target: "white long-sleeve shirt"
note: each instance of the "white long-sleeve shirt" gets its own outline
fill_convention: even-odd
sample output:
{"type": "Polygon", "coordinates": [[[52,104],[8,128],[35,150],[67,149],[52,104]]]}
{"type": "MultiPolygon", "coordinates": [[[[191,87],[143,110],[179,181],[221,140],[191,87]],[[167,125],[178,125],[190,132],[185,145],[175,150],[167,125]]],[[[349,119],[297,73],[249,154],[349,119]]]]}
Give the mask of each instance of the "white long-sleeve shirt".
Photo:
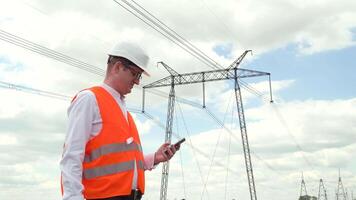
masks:
{"type": "MultiPolygon", "coordinates": [[[[98,105],[94,93],[89,90],[85,90],[78,93],[77,96],[68,109],[68,115],[69,121],[62,158],[60,165],[62,176],[63,196],[63,200],[84,200],[83,194],[82,175],[83,171],[82,166],[87,142],[97,135],[98,135],[102,127],[102,121],[98,105]]],[[[127,108],[124,100],[119,93],[109,86],[103,83],[102,87],[112,95],[124,114],[127,121],[127,108]]],[[[144,166],[145,170],[152,170],[154,163],[154,154],[149,154],[144,156],[144,166]]],[[[137,170],[135,167],[132,188],[136,190],[137,184],[137,170]]]]}

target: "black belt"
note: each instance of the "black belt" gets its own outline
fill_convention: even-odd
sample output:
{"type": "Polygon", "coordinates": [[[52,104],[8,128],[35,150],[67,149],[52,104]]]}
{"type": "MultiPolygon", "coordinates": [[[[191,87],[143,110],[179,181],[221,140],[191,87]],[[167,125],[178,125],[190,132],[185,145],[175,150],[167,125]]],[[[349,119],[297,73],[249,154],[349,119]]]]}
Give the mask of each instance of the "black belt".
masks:
{"type": "MultiPolygon", "coordinates": [[[[96,199],[90,199],[93,200],[141,200],[142,196],[142,194],[140,190],[136,189],[137,190],[132,190],[130,195],[120,196],[106,198],[96,199]]],[[[89,198],[88,200],[90,200],[89,198]]]]}

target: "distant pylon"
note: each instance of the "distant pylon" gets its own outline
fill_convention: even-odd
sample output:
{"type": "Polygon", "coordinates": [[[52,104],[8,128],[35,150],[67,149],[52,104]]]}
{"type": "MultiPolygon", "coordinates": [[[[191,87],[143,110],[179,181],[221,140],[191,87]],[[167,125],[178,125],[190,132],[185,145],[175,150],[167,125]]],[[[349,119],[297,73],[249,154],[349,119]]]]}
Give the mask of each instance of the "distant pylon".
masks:
{"type": "Polygon", "coordinates": [[[346,200],[348,200],[349,199],[348,192],[347,188],[345,188],[346,200]]]}
{"type": "Polygon", "coordinates": [[[304,179],[303,172],[302,173],[302,177],[301,186],[300,193],[300,197],[303,196],[303,191],[306,193],[304,195],[306,196],[307,195],[307,191],[304,179]]]}
{"type": "Polygon", "coordinates": [[[345,190],[342,182],[340,172],[340,168],[339,170],[339,176],[338,185],[336,193],[336,200],[347,200],[345,190]]]}
{"type": "Polygon", "coordinates": [[[318,196],[318,200],[327,200],[327,195],[325,187],[322,179],[320,179],[319,188],[318,196]]]}

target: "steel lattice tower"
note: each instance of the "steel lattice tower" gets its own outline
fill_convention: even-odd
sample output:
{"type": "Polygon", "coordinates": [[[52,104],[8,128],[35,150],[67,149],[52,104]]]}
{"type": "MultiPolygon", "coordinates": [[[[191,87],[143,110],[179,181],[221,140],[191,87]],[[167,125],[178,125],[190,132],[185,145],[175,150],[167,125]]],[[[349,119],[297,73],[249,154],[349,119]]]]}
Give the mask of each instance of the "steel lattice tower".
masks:
{"type": "Polygon", "coordinates": [[[303,195],[303,190],[306,197],[307,195],[307,191],[304,179],[303,171],[302,173],[302,178],[300,192],[300,197],[304,196],[303,195]]]}
{"type": "MultiPolygon", "coordinates": [[[[245,56],[250,50],[247,50],[227,68],[209,71],[180,74],[171,68],[166,64],[160,61],[159,64],[163,65],[170,74],[171,75],[144,86],[143,89],[143,102],[142,111],[144,114],[145,94],[145,89],[170,86],[171,88],[169,96],[168,105],[165,142],[171,142],[175,96],[175,91],[174,89],[176,85],[183,85],[197,83],[203,83],[203,108],[205,108],[205,82],[208,82],[224,80],[233,80],[234,82],[235,97],[238,111],[244,156],[249,188],[251,200],[257,200],[257,196],[255,186],[252,163],[250,153],[249,143],[248,141],[246,123],[244,113],[240,87],[239,83],[239,79],[243,78],[263,76],[269,76],[269,82],[271,102],[272,102],[272,94],[270,73],[239,68],[237,67],[245,56]]],[[[169,162],[165,162],[163,165],[162,174],[161,185],[160,200],[167,200],[168,177],[169,173],[169,162]]]]}
{"type": "Polygon", "coordinates": [[[342,182],[340,172],[340,168],[339,170],[339,174],[338,185],[336,193],[336,200],[347,200],[347,195],[346,195],[344,187],[342,182]]]}
{"type": "Polygon", "coordinates": [[[319,185],[318,200],[327,200],[327,195],[325,187],[322,179],[320,179],[319,185]]]}

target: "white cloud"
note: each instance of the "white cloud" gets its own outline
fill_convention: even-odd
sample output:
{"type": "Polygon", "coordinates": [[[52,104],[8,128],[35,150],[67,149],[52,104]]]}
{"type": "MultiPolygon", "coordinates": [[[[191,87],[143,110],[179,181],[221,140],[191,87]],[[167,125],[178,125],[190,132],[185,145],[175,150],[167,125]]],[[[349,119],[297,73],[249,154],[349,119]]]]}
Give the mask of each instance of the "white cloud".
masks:
{"type": "MultiPolygon", "coordinates": [[[[310,54],[353,46],[351,29],[356,27],[355,2],[347,0],[309,1],[246,0],[232,1],[181,1],[165,3],[156,0],[139,2],[168,25],[220,63],[227,66],[246,49],[252,49],[257,56],[291,44],[297,45],[300,54],[310,54]],[[231,58],[219,57],[213,50],[213,46],[232,43],[231,58]]],[[[247,126],[252,154],[258,196],[273,200],[277,193],[279,199],[296,199],[302,169],[307,180],[317,180],[323,176],[328,180],[336,179],[338,166],[344,169],[345,185],[355,189],[354,155],[355,149],[355,99],[315,100],[285,102],[278,92],[297,83],[297,79],[272,81],[274,95],[278,98],[276,109],[268,105],[246,109],[247,126]],[[301,154],[294,141],[300,145],[305,152],[301,154]],[[281,117],[275,112],[280,112],[285,124],[281,124],[281,117]],[[314,170],[309,167],[306,159],[314,166],[314,170]],[[264,162],[269,164],[273,169],[269,169],[264,162]]],[[[140,43],[151,55],[150,66],[155,66],[157,61],[163,61],[180,73],[206,70],[210,69],[145,25],[111,1],[82,1],[19,1],[2,3],[0,7],[0,25],[1,29],[106,70],[106,52],[114,42],[131,40],[140,43]]],[[[0,109],[0,190],[0,199],[60,199],[58,162],[62,149],[65,131],[66,109],[69,103],[11,90],[0,89],[1,102],[0,109]]],[[[81,89],[102,83],[102,78],[60,62],[49,59],[0,40],[0,79],[5,81],[73,96],[81,89]]],[[[197,153],[195,159],[188,140],[182,147],[186,190],[189,198],[198,199],[202,191],[202,180],[206,178],[218,135],[221,131],[221,139],[216,152],[216,162],[227,163],[226,154],[230,135],[218,127],[203,111],[182,106],[187,115],[187,124],[191,126],[193,145],[205,154],[197,153]],[[208,130],[192,129],[197,124],[202,128],[214,126],[208,130]],[[201,164],[202,178],[196,165],[197,160],[201,164]]],[[[238,125],[232,128],[237,135],[232,143],[230,166],[234,170],[228,182],[229,198],[248,199],[248,189],[238,125]]],[[[221,82],[206,85],[207,103],[221,120],[230,96],[231,85],[221,82]]],[[[223,199],[225,169],[214,164],[209,179],[208,190],[210,198],[223,199]]],[[[180,160],[176,157],[172,160],[169,187],[169,199],[183,194],[180,160]]],[[[158,199],[161,171],[159,167],[147,175],[147,190],[146,199],[158,199]]],[[[147,94],[147,110],[156,112],[165,121],[167,105],[167,99],[147,94]]],[[[198,84],[177,88],[177,95],[202,103],[202,87],[198,84]]],[[[148,138],[156,126],[151,122],[134,116],[141,134],[148,138]]],[[[162,67],[153,67],[152,78],[143,80],[142,85],[169,75],[162,67]]],[[[141,107],[141,89],[126,98],[133,107],[141,107]]],[[[263,81],[249,84],[268,97],[268,84],[263,81]]],[[[243,97],[246,104],[254,101],[254,95],[243,89],[243,97]]],[[[330,192],[337,185],[333,182],[328,185],[330,192]]],[[[251,58],[247,57],[243,64],[248,64],[251,58]]],[[[225,121],[230,128],[231,119],[225,121]]]]}
{"type": "MultiPolygon", "coordinates": [[[[316,125],[323,121],[335,120],[335,109],[343,122],[332,123],[337,126],[336,130],[341,132],[355,129],[352,124],[354,117],[345,117],[351,114],[349,110],[355,110],[354,98],[349,100],[324,101],[318,100],[309,100],[302,102],[293,102],[280,106],[279,111],[287,121],[287,125],[296,141],[287,133],[285,128],[278,118],[273,116],[273,110],[268,106],[264,106],[259,109],[247,110],[246,115],[258,120],[248,122],[247,127],[252,155],[256,183],[259,193],[266,197],[276,192],[281,195],[280,199],[294,199],[298,197],[297,191],[301,180],[301,171],[304,171],[304,176],[311,194],[316,195],[318,182],[321,177],[328,182],[337,180],[336,170],[341,167],[345,173],[353,173],[347,168],[355,165],[353,159],[356,138],[352,135],[343,135],[341,139],[336,133],[325,134],[322,130],[299,129],[298,126],[308,123],[316,125]],[[285,192],[277,192],[283,186],[288,186],[285,192]],[[334,143],[338,138],[346,144],[340,144],[334,143]],[[297,148],[295,142],[299,144],[304,152],[297,148]],[[325,113],[326,108],[331,111],[325,113]],[[266,164],[270,165],[271,169],[266,164]]],[[[192,152],[188,153],[190,161],[184,161],[184,169],[188,168],[196,173],[196,178],[192,180],[187,179],[187,185],[199,185],[200,176],[195,163],[198,159],[205,181],[216,144],[218,144],[214,160],[219,162],[226,163],[229,134],[219,129],[213,129],[206,132],[200,133],[190,138],[194,146],[203,151],[206,155],[198,154],[195,158],[192,152]],[[219,144],[218,142],[219,134],[221,134],[219,144]]],[[[233,139],[232,144],[230,163],[242,178],[245,176],[244,165],[244,160],[242,156],[242,148],[239,140],[233,139]]],[[[220,174],[224,169],[217,164],[212,164],[218,171],[212,170],[210,176],[212,182],[216,183],[215,191],[225,191],[216,184],[224,181],[224,176],[220,174]]],[[[171,184],[175,184],[175,179],[179,179],[179,174],[172,169],[171,184]]],[[[190,141],[181,147],[183,152],[192,151],[190,147],[190,141]]],[[[174,161],[171,166],[179,169],[180,165],[179,161],[174,161]]],[[[201,194],[202,188],[198,188],[192,196],[201,194]]],[[[242,180],[235,188],[246,184],[246,180],[242,180]]],[[[329,183],[329,192],[337,185],[329,183]]],[[[168,191],[173,193],[182,183],[177,183],[176,189],[168,191]]],[[[160,180],[149,178],[150,183],[160,180]]],[[[247,188],[243,193],[238,196],[247,194],[247,188]]],[[[237,128],[236,133],[239,139],[239,132],[237,128]]],[[[353,183],[347,180],[348,184],[353,183]]],[[[181,194],[182,190],[176,193],[181,194]]]]}
{"type": "Polygon", "coordinates": [[[151,129],[154,124],[149,120],[147,120],[147,119],[143,121],[139,120],[139,118],[135,115],[137,114],[132,114],[132,118],[133,117],[137,128],[140,135],[142,135],[150,133],[151,129]]]}
{"type": "Polygon", "coordinates": [[[17,138],[10,135],[7,135],[3,134],[5,135],[0,135],[0,145],[10,145],[17,144],[18,140],[17,142],[17,138]]]}

